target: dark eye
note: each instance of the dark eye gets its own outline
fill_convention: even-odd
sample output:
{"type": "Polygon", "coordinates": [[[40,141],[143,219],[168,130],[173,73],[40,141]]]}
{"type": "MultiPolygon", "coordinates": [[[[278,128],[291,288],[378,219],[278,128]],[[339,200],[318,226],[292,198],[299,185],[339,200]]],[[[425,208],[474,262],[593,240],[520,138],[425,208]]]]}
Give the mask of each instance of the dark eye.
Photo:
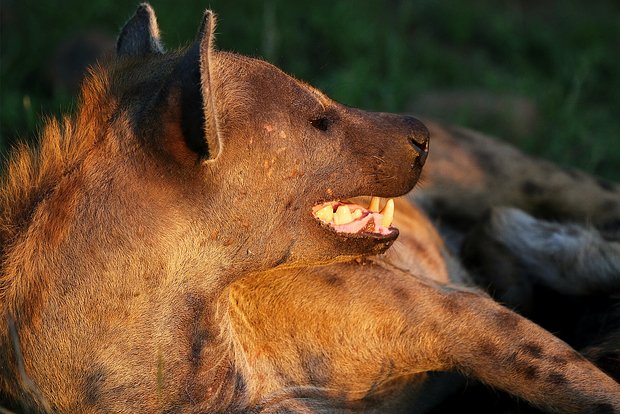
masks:
{"type": "Polygon", "coordinates": [[[323,131],[327,131],[331,123],[330,119],[326,117],[320,117],[314,119],[310,121],[312,126],[317,129],[323,131]]]}

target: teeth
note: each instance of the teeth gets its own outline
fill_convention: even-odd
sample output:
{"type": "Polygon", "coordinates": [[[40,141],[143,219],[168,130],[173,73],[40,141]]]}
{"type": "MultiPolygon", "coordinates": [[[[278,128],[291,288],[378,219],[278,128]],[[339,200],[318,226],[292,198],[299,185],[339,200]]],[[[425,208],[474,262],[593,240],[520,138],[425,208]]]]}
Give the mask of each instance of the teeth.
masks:
{"type": "Polygon", "coordinates": [[[369,207],[369,210],[372,212],[379,212],[380,204],[380,200],[382,200],[378,197],[374,197],[374,195],[371,199],[369,207]]]}
{"type": "Polygon", "coordinates": [[[323,208],[315,212],[315,216],[321,220],[328,223],[331,222],[334,216],[333,209],[331,205],[328,205],[323,208]]]}
{"type": "Polygon", "coordinates": [[[381,224],[384,227],[388,228],[392,223],[394,215],[394,203],[393,199],[389,199],[386,204],[381,213],[383,216],[381,224]]]}
{"type": "MultiPolygon", "coordinates": [[[[335,213],[333,210],[333,205],[331,204],[317,210],[314,214],[314,216],[324,222],[329,223],[333,223],[333,225],[345,225],[361,218],[367,210],[363,208],[355,209],[352,213],[349,206],[345,204],[339,206],[335,213]]],[[[378,197],[372,197],[369,207],[370,212],[381,214],[381,227],[389,228],[393,222],[395,206],[393,199],[389,199],[382,210],[379,213],[379,207],[382,199],[378,197]]]]}
{"type": "Polygon", "coordinates": [[[336,212],[333,216],[334,224],[336,225],[347,224],[353,221],[354,220],[352,216],[351,212],[348,206],[346,205],[342,205],[340,206],[339,206],[336,212]]]}

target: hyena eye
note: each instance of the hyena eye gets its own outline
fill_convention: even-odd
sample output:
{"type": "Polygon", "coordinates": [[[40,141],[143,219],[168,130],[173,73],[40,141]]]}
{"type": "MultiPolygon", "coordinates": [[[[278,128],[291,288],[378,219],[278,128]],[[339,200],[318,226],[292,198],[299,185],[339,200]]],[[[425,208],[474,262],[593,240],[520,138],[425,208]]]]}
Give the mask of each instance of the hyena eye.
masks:
{"type": "Polygon", "coordinates": [[[310,122],[313,127],[319,130],[323,131],[327,131],[332,121],[328,118],[323,116],[324,117],[319,117],[311,120],[310,122]]]}

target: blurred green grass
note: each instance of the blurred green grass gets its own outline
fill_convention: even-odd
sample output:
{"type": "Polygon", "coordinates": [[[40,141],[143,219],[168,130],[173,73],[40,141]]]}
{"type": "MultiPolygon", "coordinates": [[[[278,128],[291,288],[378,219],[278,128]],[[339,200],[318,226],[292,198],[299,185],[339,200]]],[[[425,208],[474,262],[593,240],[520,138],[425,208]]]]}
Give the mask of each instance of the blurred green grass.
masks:
{"type": "MultiPolygon", "coordinates": [[[[195,33],[202,11],[208,6],[219,14],[217,45],[221,48],[267,59],[292,74],[326,91],[330,96],[346,104],[376,110],[425,114],[501,137],[528,152],[614,180],[620,180],[620,3],[615,0],[565,1],[505,0],[460,0],[316,1],[303,3],[280,0],[252,1],[237,0],[175,1],[152,0],[167,47],[172,48],[189,43],[195,33]],[[537,119],[524,129],[519,129],[520,118],[512,116],[513,106],[499,107],[489,116],[482,116],[478,105],[468,105],[442,112],[442,106],[428,107],[418,97],[458,91],[465,102],[472,93],[490,97],[487,106],[496,106],[493,97],[515,97],[532,104],[537,119]]],[[[67,1],[0,0],[2,9],[0,44],[0,152],[4,153],[16,138],[32,139],[41,124],[41,115],[56,115],[74,108],[71,94],[50,86],[45,80],[48,67],[58,45],[73,33],[95,28],[114,35],[133,12],[138,2],[114,2],[110,0],[67,1]]]]}

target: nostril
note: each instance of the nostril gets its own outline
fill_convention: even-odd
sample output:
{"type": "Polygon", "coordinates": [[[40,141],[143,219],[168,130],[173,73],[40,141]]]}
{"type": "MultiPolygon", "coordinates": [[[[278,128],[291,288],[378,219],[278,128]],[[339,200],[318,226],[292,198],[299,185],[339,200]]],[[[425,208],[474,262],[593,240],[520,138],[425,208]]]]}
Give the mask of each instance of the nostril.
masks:
{"type": "Polygon", "coordinates": [[[428,146],[429,142],[428,137],[424,136],[420,136],[416,134],[412,135],[414,136],[410,136],[409,140],[412,145],[417,149],[422,152],[428,152],[428,146]]]}
{"type": "Polygon", "coordinates": [[[423,125],[421,129],[417,129],[411,132],[409,136],[408,140],[411,146],[419,153],[420,159],[422,163],[425,161],[428,154],[429,146],[429,134],[427,129],[423,125]]]}
{"type": "Polygon", "coordinates": [[[405,120],[407,125],[409,129],[408,138],[409,143],[413,146],[416,151],[422,154],[426,154],[428,152],[429,146],[430,135],[428,130],[424,124],[415,118],[406,115],[405,120]]]}
{"type": "Polygon", "coordinates": [[[424,141],[421,145],[419,145],[415,142],[412,140],[410,140],[411,144],[418,154],[417,158],[416,159],[418,163],[422,166],[424,165],[427,159],[428,155],[428,141],[424,141]]]}

